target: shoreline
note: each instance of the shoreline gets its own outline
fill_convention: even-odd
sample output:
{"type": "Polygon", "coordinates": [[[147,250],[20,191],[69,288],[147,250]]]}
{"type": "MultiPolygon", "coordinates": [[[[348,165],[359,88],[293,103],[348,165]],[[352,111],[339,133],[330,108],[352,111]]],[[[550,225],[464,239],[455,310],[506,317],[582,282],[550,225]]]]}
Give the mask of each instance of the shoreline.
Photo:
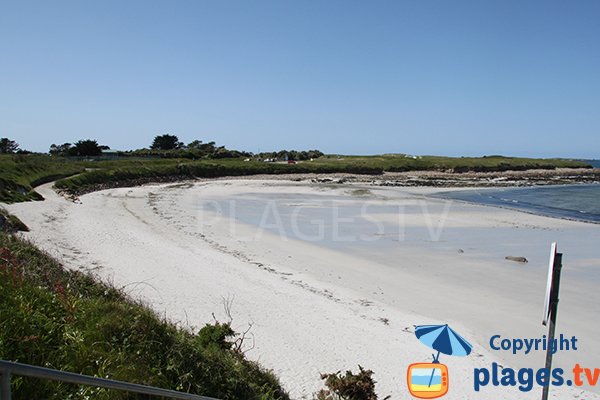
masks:
{"type": "Polygon", "coordinates": [[[160,178],[143,178],[91,185],[73,190],[60,190],[59,193],[72,200],[76,200],[80,196],[98,191],[123,187],[134,187],[151,184],[164,184],[191,181],[207,182],[229,180],[245,180],[308,181],[315,183],[363,183],[378,186],[403,187],[468,188],[483,188],[488,187],[493,188],[556,185],[561,184],[579,184],[600,183],[600,168],[558,168],[556,169],[539,169],[519,171],[512,170],[496,172],[465,172],[461,173],[445,171],[423,171],[385,172],[380,175],[376,175],[345,173],[309,173],[230,176],[211,178],[190,178],[190,176],[171,176],[160,178]]]}
{"type": "MultiPolygon", "coordinates": [[[[258,345],[247,354],[275,371],[294,398],[308,398],[320,385],[319,373],[356,368],[357,363],[374,370],[379,394],[403,399],[407,364],[430,359],[428,349],[419,344],[410,330],[413,324],[449,323],[475,345],[473,358],[444,358],[454,374],[452,398],[473,398],[471,377],[474,367],[490,366],[492,362],[531,367],[540,364],[541,353],[524,359],[494,352],[486,348],[487,332],[537,337],[543,333],[537,321],[537,291],[543,292],[545,281],[531,294],[532,279],[545,272],[542,260],[547,257],[545,245],[538,253],[536,243],[518,245],[511,251],[526,251],[531,264],[527,267],[503,260],[505,250],[480,239],[487,234],[501,241],[512,236],[562,233],[567,238],[575,238],[581,232],[596,232],[597,226],[517,213],[478,205],[453,205],[441,242],[421,241],[424,221],[418,216],[406,218],[407,240],[392,254],[368,255],[342,252],[264,232],[260,241],[245,241],[240,239],[251,235],[252,226],[227,219],[201,227],[197,206],[199,199],[241,199],[248,193],[297,194],[303,198],[314,196],[342,196],[345,204],[364,201],[363,197],[349,196],[347,190],[360,185],[333,185],[281,180],[231,179],[208,181],[192,181],[94,192],[81,197],[81,204],[72,203],[55,194],[48,185],[40,188],[47,200],[43,202],[14,204],[6,207],[33,229],[26,237],[64,261],[67,267],[88,270],[121,286],[130,285],[132,295],[143,299],[171,319],[199,327],[214,313],[222,319],[222,298],[234,298],[233,311],[238,330],[252,322],[258,345]],[[519,315],[500,324],[484,312],[496,301],[499,315],[509,315],[512,306],[522,308],[519,315]],[[439,312],[445,303],[459,307],[447,315],[439,312]],[[465,299],[478,299],[476,303],[463,304],[465,299]],[[512,295],[505,299],[502,290],[509,290],[512,295]],[[423,298],[421,287],[432,293],[423,298]],[[496,274],[496,280],[485,279],[491,273],[496,274]],[[455,249],[465,247],[462,255],[455,249]],[[522,277],[513,282],[516,273],[522,277]]],[[[565,273],[563,323],[581,328],[583,343],[593,348],[593,328],[576,307],[582,301],[577,273],[565,273]]],[[[384,201],[383,196],[394,197],[408,208],[419,207],[423,200],[435,219],[445,202],[426,197],[437,188],[397,188],[369,186],[375,194],[373,201],[384,201]]],[[[475,397],[481,399],[537,398],[537,392],[522,394],[516,388],[486,389],[475,397]]],[[[565,387],[554,391],[572,397],[574,392],[565,387]]],[[[578,260],[574,267],[588,269],[585,259],[578,260]]],[[[581,352],[583,363],[592,356],[581,352]]],[[[385,213],[374,217],[388,219],[385,213]]]]}

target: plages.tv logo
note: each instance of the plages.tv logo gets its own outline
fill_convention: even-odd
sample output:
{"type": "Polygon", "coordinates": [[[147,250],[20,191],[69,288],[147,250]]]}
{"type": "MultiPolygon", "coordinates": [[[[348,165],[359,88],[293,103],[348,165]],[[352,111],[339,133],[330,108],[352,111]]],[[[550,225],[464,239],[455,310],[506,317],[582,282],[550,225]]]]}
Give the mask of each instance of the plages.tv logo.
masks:
{"type": "Polygon", "coordinates": [[[449,375],[447,366],[439,362],[440,353],[453,356],[467,356],[472,351],[472,345],[447,325],[425,325],[415,326],[415,335],[425,345],[437,351],[437,355],[433,354],[433,362],[429,363],[414,363],[409,366],[407,372],[407,382],[409,391],[411,395],[417,398],[427,399],[438,398],[447,394],[449,389],[449,375]]]}

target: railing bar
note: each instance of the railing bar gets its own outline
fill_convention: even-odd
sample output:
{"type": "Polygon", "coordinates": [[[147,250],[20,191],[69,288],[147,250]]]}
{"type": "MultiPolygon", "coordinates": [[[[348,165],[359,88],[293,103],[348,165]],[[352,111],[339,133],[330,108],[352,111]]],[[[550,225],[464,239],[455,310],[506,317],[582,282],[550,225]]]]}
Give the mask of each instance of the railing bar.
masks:
{"type": "Polygon", "coordinates": [[[4,376],[8,376],[10,381],[10,374],[60,381],[69,383],[100,387],[111,389],[127,391],[142,394],[153,395],[186,400],[218,400],[214,398],[190,394],[167,389],[163,389],[149,386],[84,375],[64,371],[60,371],[42,367],[0,360],[0,372],[3,378],[2,385],[4,391],[4,376]]]}

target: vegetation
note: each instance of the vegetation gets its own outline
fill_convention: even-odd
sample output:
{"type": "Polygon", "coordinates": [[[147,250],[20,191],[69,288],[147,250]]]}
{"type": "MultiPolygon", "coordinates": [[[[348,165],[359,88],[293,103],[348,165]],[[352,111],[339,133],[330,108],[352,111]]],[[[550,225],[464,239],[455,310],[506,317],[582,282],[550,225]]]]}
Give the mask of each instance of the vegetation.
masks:
{"type": "Polygon", "coordinates": [[[52,144],[49,151],[49,154],[57,156],[84,157],[93,157],[101,155],[103,150],[109,150],[108,146],[99,145],[96,140],[86,139],[88,140],[80,140],[72,145],[69,143],[65,143],[61,145],[52,144]]]}
{"type": "MultiPolygon", "coordinates": [[[[88,275],[63,269],[59,263],[27,242],[8,234],[0,232],[0,358],[25,363],[96,376],[155,386],[224,399],[287,399],[288,397],[273,374],[246,359],[238,347],[233,346],[235,334],[227,322],[204,326],[197,334],[160,318],[144,305],[133,301],[116,288],[100,283],[88,275]]],[[[13,377],[14,399],[141,399],[146,397],[96,388],[79,386],[29,378],[13,377]]]]}
{"type": "Polygon", "coordinates": [[[98,185],[112,186],[129,185],[146,182],[172,180],[178,178],[207,178],[264,174],[325,173],[381,174],[385,171],[436,170],[460,172],[475,171],[494,171],[540,169],[553,169],[559,167],[587,167],[586,163],[564,160],[555,160],[511,158],[501,156],[478,158],[469,158],[429,157],[415,158],[396,155],[392,156],[344,157],[325,156],[311,161],[300,162],[295,164],[265,162],[254,160],[230,159],[187,161],[179,159],[159,163],[155,161],[141,160],[126,162],[113,162],[109,168],[98,168],[73,177],[60,180],[55,184],[57,188],[76,193],[92,190],[98,185]]]}
{"type": "Polygon", "coordinates": [[[180,148],[183,146],[183,143],[179,141],[178,137],[174,135],[165,134],[161,135],[155,137],[151,146],[151,150],[172,150],[180,148]]]}
{"type": "Polygon", "coordinates": [[[205,143],[199,140],[195,140],[186,145],[179,141],[178,136],[168,135],[156,136],[150,149],[141,149],[130,151],[120,152],[119,155],[123,157],[149,157],[172,158],[190,159],[194,160],[205,159],[246,158],[261,161],[267,160],[272,161],[286,161],[290,160],[299,161],[304,161],[318,158],[325,155],[318,150],[301,151],[291,150],[283,150],[275,152],[264,152],[257,154],[253,154],[249,152],[228,149],[224,146],[217,146],[215,142],[211,141],[205,143]]]}
{"type": "Polygon", "coordinates": [[[19,231],[29,231],[28,227],[19,219],[15,216],[9,213],[4,209],[0,207],[0,232],[13,233],[19,231]]]}
{"type": "Polygon", "coordinates": [[[222,160],[190,161],[186,162],[182,161],[160,164],[156,164],[151,161],[141,161],[126,164],[121,167],[94,170],[73,177],[60,180],[54,185],[58,188],[76,193],[93,189],[97,185],[119,186],[147,182],[165,181],[184,178],[207,178],[264,174],[324,173],[341,172],[363,174],[382,174],[382,169],[362,164],[335,164],[321,163],[317,164],[307,163],[301,163],[292,165],[277,163],[268,163],[251,160],[245,161],[238,159],[224,159],[222,160]]]}
{"type": "Polygon", "coordinates": [[[7,154],[16,153],[19,149],[19,144],[14,141],[7,138],[0,138],[0,154],[7,154]]]}
{"type": "MultiPolygon", "coordinates": [[[[274,375],[257,364],[246,359],[241,346],[244,336],[235,333],[231,327],[231,322],[207,324],[195,333],[162,319],[144,305],[131,299],[118,289],[100,282],[90,275],[64,269],[57,261],[27,242],[4,232],[0,232],[0,358],[13,361],[112,379],[149,385],[224,399],[267,400],[285,400],[290,399],[274,375]]],[[[12,382],[14,399],[44,398],[49,399],[144,399],[148,397],[98,388],[14,376],[12,382]]],[[[322,374],[326,387],[315,395],[317,400],[377,400],[373,372],[359,367],[358,374],[347,373],[322,374]]]]}
{"type": "MultiPolygon", "coordinates": [[[[343,376],[339,371],[332,374],[322,374],[321,378],[325,380],[326,389],[323,389],[317,393],[316,400],[377,400],[378,398],[375,392],[375,382],[372,377],[373,371],[364,369],[359,365],[359,372],[355,374],[348,370],[343,376]]],[[[390,399],[389,395],[382,400],[390,399]]]]}
{"type": "Polygon", "coordinates": [[[130,151],[118,152],[121,157],[134,157],[173,158],[190,159],[194,160],[201,159],[213,159],[251,157],[251,153],[240,151],[227,149],[223,146],[216,146],[216,143],[212,141],[205,143],[199,140],[195,140],[186,145],[179,141],[178,137],[173,135],[166,134],[155,137],[150,149],[141,149],[130,151]]]}
{"type": "MultiPolygon", "coordinates": [[[[32,188],[55,179],[57,188],[76,194],[107,187],[135,185],[148,182],[161,182],[187,178],[207,178],[267,174],[324,173],[381,174],[385,172],[395,172],[421,170],[457,172],[496,172],[514,170],[590,167],[586,163],[572,160],[516,158],[496,155],[479,158],[423,156],[416,157],[407,155],[353,156],[325,155],[317,150],[302,151],[286,150],[256,154],[227,149],[212,142],[193,141],[184,146],[175,135],[166,134],[155,137],[151,148],[117,153],[110,157],[99,156],[107,146],[99,145],[96,140],[81,140],[73,144],[52,145],[50,149],[51,157],[39,154],[0,154],[0,201],[11,202],[42,199],[32,188]]],[[[6,149],[13,151],[19,147],[6,137],[6,149]]]]}
{"type": "Polygon", "coordinates": [[[62,156],[64,157],[69,156],[69,150],[71,149],[72,145],[71,143],[64,143],[60,145],[53,144],[51,145],[49,150],[49,154],[55,156],[62,156]]]}
{"type": "Polygon", "coordinates": [[[7,202],[15,202],[31,200],[42,200],[41,196],[33,190],[35,186],[79,173],[83,172],[85,168],[84,165],[68,161],[64,159],[54,159],[48,156],[30,154],[26,155],[17,154],[15,155],[0,155],[0,201],[7,202]]]}
{"type": "Polygon", "coordinates": [[[328,155],[315,160],[318,163],[364,164],[380,168],[384,171],[391,172],[418,171],[445,171],[457,173],[472,172],[499,172],[511,170],[547,169],[564,168],[587,168],[591,166],[585,162],[562,159],[544,159],[509,157],[499,155],[478,157],[453,157],[431,156],[412,156],[400,154],[391,154],[387,155],[367,156],[352,156],[328,155]]]}
{"type": "Polygon", "coordinates": [[[304,161],[309,160],[313,160],[323,156],[325,154],[318,150],[300,151],[290,150],[292,151],[282,150],[277,152],[265,152],[257,154],[255,157],[261,160],[267,159],[284,160],[304,161]]]}

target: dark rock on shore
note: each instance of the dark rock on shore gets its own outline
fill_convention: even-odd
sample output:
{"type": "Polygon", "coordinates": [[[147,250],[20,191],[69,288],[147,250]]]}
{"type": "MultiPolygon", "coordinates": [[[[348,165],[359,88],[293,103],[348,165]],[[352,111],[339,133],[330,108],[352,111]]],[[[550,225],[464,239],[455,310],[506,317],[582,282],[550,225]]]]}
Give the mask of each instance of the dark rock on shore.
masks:
{"type": "Polygon", "coordinates": [[[506,256],[505,259],[508,260],[523,263],[528,263],[528,260],[524,257],[506,256]]]}

